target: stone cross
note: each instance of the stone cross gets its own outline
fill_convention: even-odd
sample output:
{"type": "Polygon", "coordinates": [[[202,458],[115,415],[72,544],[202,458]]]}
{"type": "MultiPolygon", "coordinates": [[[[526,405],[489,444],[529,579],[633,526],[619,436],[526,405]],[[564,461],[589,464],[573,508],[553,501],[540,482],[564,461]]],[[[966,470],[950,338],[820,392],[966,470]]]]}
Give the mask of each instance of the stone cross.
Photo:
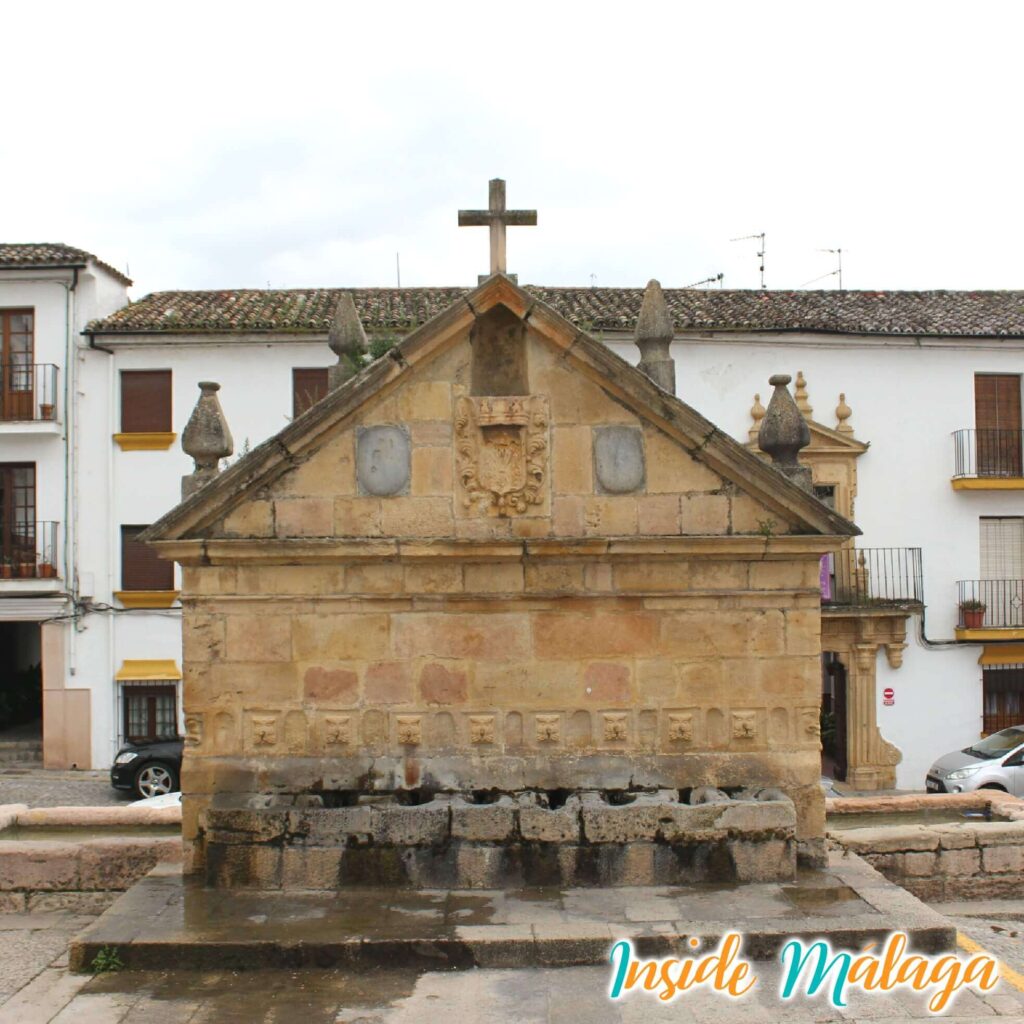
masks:
{"type": "Polygon", "coordinates": [[[490,230],[490,274],[507,273],[506,254],[506,226],[537,226],[537,210],[507,210],[505,184],[504,179],[492,179],[489,183],[489,208],[485,210],[459,210],[458,215],[458,226],[488,226],[490,230]]]}

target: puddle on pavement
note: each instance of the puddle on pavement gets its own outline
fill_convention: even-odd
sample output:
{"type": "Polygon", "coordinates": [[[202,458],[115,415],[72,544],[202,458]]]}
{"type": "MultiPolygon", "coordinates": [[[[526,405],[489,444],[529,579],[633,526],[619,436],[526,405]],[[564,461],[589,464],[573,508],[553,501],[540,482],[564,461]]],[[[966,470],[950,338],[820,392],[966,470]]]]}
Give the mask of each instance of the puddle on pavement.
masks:
{"type": "MultiPolygon", "coordinates": [[[[370,967],[356,972],[345,971],[261,969],[257,971],[136,971],[101,974],[87,982],[82,994],[131,994],[135,1013],[143,1021],[149,1012],[168,1020],[166,1007],[180,1004],[184,1012],[180,1019],[201,1019],[204,1024],[230,1024],[270,1021],[286,1024],[300,1020],[305,1024],[333,1024],[337,1021],[377,1020],[378,1014],[411,996],[423,972],[415,969],[370,967]]],[[[83,1000],[83,1015],[89,1004],[83,1000]]]]}
{"type": "Polygon", "coordinates": [[[781,885],[780,890],[784,897],[792,903],[799,910],[819,916],[829,916],[830,912],[844,915],[852,913],[869,912],[871,908],[862,900],[854,890],[844,885],[829,886],[815,885],[798,885],[781,885]]]}

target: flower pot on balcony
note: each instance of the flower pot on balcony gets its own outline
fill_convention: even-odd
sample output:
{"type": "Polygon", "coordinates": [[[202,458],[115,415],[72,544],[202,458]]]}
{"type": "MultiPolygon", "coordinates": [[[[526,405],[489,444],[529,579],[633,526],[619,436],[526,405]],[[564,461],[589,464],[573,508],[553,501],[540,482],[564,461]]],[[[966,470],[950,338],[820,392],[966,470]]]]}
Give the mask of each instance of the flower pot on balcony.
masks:
{"type": "Polygon", "coordinates": [[[962,627],[969,629],[978,629],[983,627],[986,608],[985,604],[976,600],[969,600],[960,603],[960,611],[962,627]]]}
{"type": "Polygon", "coordinates": [[[56,567],[49,563],[43,562],[39,564],[39,576],[42,578],[56,578],[56,567]]]}
{"type": "Polygon", "coordinates": [[[55,407],[54,404],[48,403],[41,403],[39,408],[40,410],[40,416],[41,420],[53,420],[55,407]]]}
{"type": "Polygon", "coordinates": [[[35,575],[35,571],[36,567],[34,562],[21,562],[18,566],[18,574],[19,578],[33,578],[35,575]]]}
{"type": "Polygon", "coordinates": [[[11,579],[14,574],[14,566],[10,563],[0,564],[0,579],[11,579]]]}

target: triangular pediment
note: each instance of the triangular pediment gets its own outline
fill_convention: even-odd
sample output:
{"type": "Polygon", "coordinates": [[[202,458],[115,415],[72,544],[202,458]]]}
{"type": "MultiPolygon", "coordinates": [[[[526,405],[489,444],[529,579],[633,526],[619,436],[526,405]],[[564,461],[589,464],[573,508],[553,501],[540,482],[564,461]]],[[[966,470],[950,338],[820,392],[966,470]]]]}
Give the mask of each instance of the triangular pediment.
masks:
{"type": "MultiPolygon", "coordinates": [[[[853,524],[833,512],[683,402],[657,387],[641,372],[502,275],[494,275],[168,513],[145,533],[146,539],[163,542],[248,537],[416,537],[477,541],[497,536],[566,537],[784,533],[848,537],[858,532],[853,524]],[[488,344],[495,369],[483,374],[477,362],[488,344]],[[522,351],[510,356],[518,332],[524,338],[522,351]]],[[[848,444],[843,436],[823,428],[822,442],[848,444]]]]}

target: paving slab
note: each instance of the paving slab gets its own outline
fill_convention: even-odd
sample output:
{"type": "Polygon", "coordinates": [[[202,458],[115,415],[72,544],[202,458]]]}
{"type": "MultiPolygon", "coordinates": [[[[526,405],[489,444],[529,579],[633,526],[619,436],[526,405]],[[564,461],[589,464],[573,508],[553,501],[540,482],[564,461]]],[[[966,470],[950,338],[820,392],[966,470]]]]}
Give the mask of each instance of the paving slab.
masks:
{"type": "Polygon", "coordinates": [[[768,961],[790,937],[828,937],[835,946],[858,949],[897,930],[908,932],[916,949],[928,952],[954,949],[954,925],[854,856],[836,855],[825,870],[803,872],[795,883],[701,884],[685,887],[514,891],[353,888],[339,891],[285,892],[205,889],[195,879],[183,878],[177,865],[161,865],[121,897],[70,944],[71,969],[86,971],[102,948],[115,948],[128,969],[255,969],[386,965],[423,969],[604,964],[615,939],[630,938],[641,956],[689,952],[686,942],[692,935],[713,946],[727,931],[743,932],[745,956],[768,961]]]}

